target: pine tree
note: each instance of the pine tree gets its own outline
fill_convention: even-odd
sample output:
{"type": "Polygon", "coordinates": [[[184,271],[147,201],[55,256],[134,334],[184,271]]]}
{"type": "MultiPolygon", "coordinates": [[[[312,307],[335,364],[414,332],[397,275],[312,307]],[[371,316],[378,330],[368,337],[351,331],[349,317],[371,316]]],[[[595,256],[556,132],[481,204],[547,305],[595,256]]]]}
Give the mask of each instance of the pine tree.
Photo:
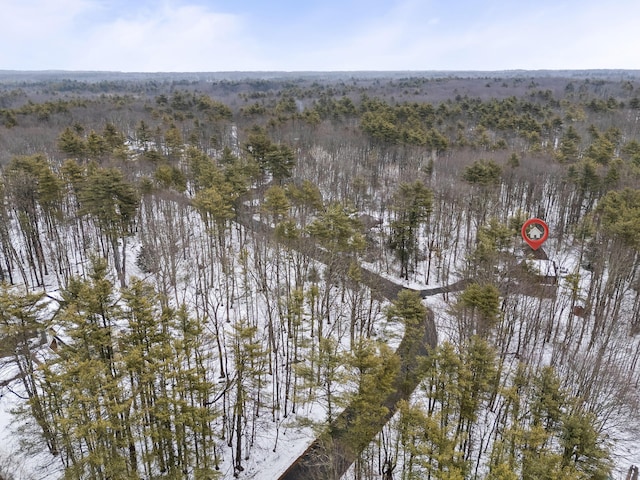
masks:
{"type": "MultiPolygon", "coordinates": [[[[388,419],[390,409],[381,402],[394,388],[394,382],[398,373],[400,362],[399,358],[386,344],[377,344],[370,340],[362,339],[354,345],[347,361],[352,370],[353,380],[356,387],[349,404],[350,416],[351,420],[346,431],[342,437],[353,451],[357,454],[365,449],[365,448],[388,419]]],[[[342,428],[338,424],[336,428],[342,428]]]]}
{"type": "Polygon", "coordinates": [[[276,145],[265,156],[266,169],[280,185],[283,181],[283,180],[291,177],[296,161],[294,152],[288,145],[276,145]]]}
{"type": "Polygon", "coordinates": [[[460,338],[468,338],[476,334],[484,338],[488,337],[495,326],[498,320],[500,313],[500,291],[494,286],[489,284],[484,286],[474,283],[466,288],[461,294],[455,309],[459,319],[459,332],[460,338]]]}
{"type": "Polygon", "coordinates": [[[117,300],[113,284],[106,278],[107,262],[96,261],[88,280],[73,279],[62,293],[62,299],[56,319],[65,329],[69,340],[59,346],[56,356],[42,366],[43,377],[38,382],[55,441],[65,468],[65,478],[74,479],[93,478],[106,480],[110,478],[137,479],[162,474],[168,478],[215,478],[218,467],[216,412],[214,404],[220,397],[209,377],[209,345],[202,323],[189,317],[184,307],[174,311],[162,306],[158,295],[151,286],[135,279],[122,293],[122,301],[117,300]]]}
{"type": "Polygon", "coordinates": [[[37,372],[39,361],[32,350],[39,340],[46,342],[48,332],[51,325],[44,313],[46,308],[43,293],[32,293],[8,288],[5,283],[0,283],[0,337],[2,341],[1,356],[10,359],[9,363],[17,368],[19,378],[26,393],[28,401],[28,407],[39,428],[49,451],[53,456],[61,452],[52,421],[51,415],[47,407],[47,401],[39,387],[39,380],[37,372]]]}
{"type": "Polygon", "coordinates": [[[408,280],[409,271],[416,268],[419,256],[418,240],[421,227],[428,218],[432,208],[432,193],[420,180],[410,184],[402,184],[394,196],[392,209],[394,213],[394,219],[391,223],[390,247],[397,253],[400,264],[400,276],[408,280]]]}
{"type": "Polygon", "coordinates": [[[86,140],[86,148],[87,154],[90,159],[97,160],[99,159],[109,152],[109,146],[104,138],[93,130],[91,130],[86,140]]]}
{"type": "Polygon", "coordinates": [[[168,130],[166,131],[164,135],[166,151],[170,162],[174,162],[180,159],[183,151],[184,146],[184,142],[182,134],[176,125],[172,124],[168,130]]]}
{"type": "Polygon", "coordinates": [[[118,478],[137,478],[137,466],[131,463],[129,450],[131,440],[123,413],[127,411],[128,400],[120,380],[121,371],[116,353],[117,347],[115,326],[121,310],[115,305],[113,285],[106,278],[106,263],[98,260],[88,281],[73,279],[62,295],[63,299],[58,317],[70,338],[70,342],[59,349],[59,357],[46,367],[43,386],[46,397],[55,399],[55,426],[65,448],[66,474],[71,478],[83,478],[87,475],[97,479],[118,478]],[[70,423],[64,419],[74,419],[70,423]]]}
{"type": "Polygon", "coordinates": [[[263,377],[266,373],[267,358],[263,346],[263,341],[257,335],[257,326],[247,325],[246,320],[242,320],[234,325],[233,342],[233,349],[235,364],[235,395],[232,419],[232,433],[229,438],[228,445],[233,448],[234,470],[236,474],[244,470],[243,461],[249,459],[249,449],[242,444],[252,445],[254,440],[256,418],[261,406],[261,387],[264,382],[263,377]]]}
{"type": "Polygon", "coordinates": [[[386,309],[385,313],[389,321],[400,322],[404,328],[404,338],[403,351],[399,352],[403,357],[416,359],[413,362],[404,362],[402,374],[407,385],[415,384],[416,379],[419,379],[423,368],[421,364],[421,359],[416,358],[419,351],[423,348],[424,336],[424,325],[427,315],[427,309],[424,305],[418,292],[407,290],[401,290],[392,304],[386,309]]]}
{"type": "Polygon", "coordinates": [[[268,173],[280,184],[287,178],[291,177],[293,168],[295,165],[295,154],[290,146],[283,144],[274,144],[268,136],[265,130],[259,127],[253,127],[244,148],[249,152],[249,154],[255,161],[263,174],[268,173]]]}
{"type": "MultiPolygon", "coordinates": [[[[44,231],[49,237],[50,242],[56,245],[61,255],[64,249],[60,244],[56,223],[60,215],[62,202],[62,195],[61,182],[53,172],[43,154],[34,156],[14,158],[7,168],[6,179],[7,194],[11,196],[17,219],[25,241],[27,258],[38,286],[44,284],[44,276],[49,274],[49,270],[44,249],[45,242],[44,231]]],[[[63,267],[65,262],[58,256],[58,268],[63,267]]]]}
{"type": "Polygon", "coordinates": [[[71,127],[67,127],[58,138],[58,149],[73,159],[81,159],[85,157],[87,150],[87,146],[85,142],[71,127]]]}
{"type": "Polygon", "coordinates": [[[496,185],[500,182],[500,178],[502,171],[501,167],[493,160],[479,160],[467,167],[463,173],[463,179],[471,184],[487,187],[492,185],[496,185]]]}
{"type": "MultiPolygon", "coordinates": [[[[358,255],[365,248],[365,240],[360,230],[358,221],[350,217],[343,207],[337,204],[329,205],[307,228],[307,232],[326,250],[324,262],[327,266],[324,274],[326,286],[322,296],[322,307],[321,316],[329,320],[329,312],[330,290],[331,286],[336,280],[345,278],[350,260],[358,255]]],[[[319,336],[322,336],[322,323],[318,322],[319,336]]]]}
{"type": "Polygon", "coordinates": [[[323,208],[323,203],[322,194],[317,186],[308,180],[304,180],[300,186],[293,183],[287,184],[286,189],[287,197],[289,198],[294,210],[294,213],[302,229],[306,228],[309,217],[318,211],[323,208]]]}
{"type": "Polygon", "coordinates": [[[126,286],[126,239],[131,233],[131,228],[134,223],[140,200],[138,194],[133,185],[127,182],[119,170],[112,168],[107,169],[91,165],[87,172],[82,188],[78,193],[81,208],[80,213],[89,216],[94,222],[106,241],[113,255],[114,265],[122,287],[126,286]],[[118,246],[120,241],[123,247],[118,246]]]}
{"type": "Polygon", "coordinates": [[[265,193],[265,199],[261,206],[263,211],[271,216],[272,223],[277,224],[288,214],[290,207],[285,191],[282,187],[276,186],[271,186],[265,193]]]}

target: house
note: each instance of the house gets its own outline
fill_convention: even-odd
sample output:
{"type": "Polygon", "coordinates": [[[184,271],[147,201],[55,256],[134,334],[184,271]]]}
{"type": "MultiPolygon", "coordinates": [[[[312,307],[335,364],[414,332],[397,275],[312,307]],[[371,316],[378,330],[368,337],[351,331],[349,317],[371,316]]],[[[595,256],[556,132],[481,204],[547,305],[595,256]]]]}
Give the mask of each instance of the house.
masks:
{"type": "Polygon", "coordinates": [[[383,224],[383,221],[380,219],[372,216],[368,214],[358,214],[357,219],[361,224],[365,233],[376,227],[377,227],[383,224]]]}
{"type": "Polygon", "coordinates": [[[556,285],[558,282],[558,270],[555,261],[547,259],[534,258],[532,259],[528,259],[522,262],[522,266],[541,284],[546,285],[556,285]]]}

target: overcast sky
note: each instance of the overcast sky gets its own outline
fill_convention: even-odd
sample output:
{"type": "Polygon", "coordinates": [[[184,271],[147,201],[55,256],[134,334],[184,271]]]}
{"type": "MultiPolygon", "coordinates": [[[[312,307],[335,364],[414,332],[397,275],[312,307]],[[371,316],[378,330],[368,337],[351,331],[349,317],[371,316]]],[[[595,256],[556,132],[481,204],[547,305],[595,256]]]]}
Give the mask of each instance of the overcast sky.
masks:
{"type": "Polygon", "coordinates": [[[548,69],[640,69],[640,0],[272,0],[0,0],[0,70],[101,70],[135,72],[252,71],[457,70],[548,69]]]}

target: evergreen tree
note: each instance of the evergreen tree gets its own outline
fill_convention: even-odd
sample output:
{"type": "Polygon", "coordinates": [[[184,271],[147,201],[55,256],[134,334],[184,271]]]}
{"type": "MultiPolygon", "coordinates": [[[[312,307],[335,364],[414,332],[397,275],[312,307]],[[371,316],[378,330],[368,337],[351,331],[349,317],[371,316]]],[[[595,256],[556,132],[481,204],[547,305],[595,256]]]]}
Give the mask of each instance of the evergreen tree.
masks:
{"type": "Polygon", "coordinates": [[[233,351],[236,368],[235,393],[235,402],[233,407],[232,424],[232,432],[229,438],[228,445],[233,448],[234,470],[236,475],[244,470],[243,461],[249,459],[249,452],[244,449],[243,444],[253,444],[254,439],[252,429],[261,406],[261,386],[264,382],[263,377],[267,371],[267,360],[263,346],[264,342],[257,336],[258,330],[256,326],[248,325],[246,320],[242,320],[234,325],[233,342],[233,351]]]}
{"type": "Polygon", "coordinates": [[[493,160],[478,160],[471,165],[465,168],[463,175],[463,179],[469,183],[484,186],[496,185],[500,182],[500,178],[502,171],[501,167],[493,160]]]}
{"type": "Polygon", "coordinates": [[[55,428],[66,451],[63,457],[66,469],[65,474],[70,478],[138,478],[135,473],[138,466],[130,464],[127,426],[123,416],[128,404],[127,397],[119,381],[120,373],[116,351],[116,337],[115,326],[120,313],[119,308],[115,304],[113,285],[106,278],[106,263],[98,260],[88,281],[73,279],[64,293],[58,318],[70,338],[70,342],[59,350],[59,357],[46,366],[43,386],[46,396],[55,402],[55,428]],[[74,419],[70,423],[64,419],[74,419]]]}
{"type": "MultiPolygon", "coordinates": [[[[26,252],[29,264],[35,277],[37,285],[44,285],[44,278],[49,272],[44,245],[46,244],[43,231],[47,234],[49,240],[57,246],[61,254],[63,249],[61,245],[56,224],[60,217],[62,202],[62,192],[61,183],[56,174],[52,172],[49,164],[43,155],[14,158],[7,168],[6,177],[6,184],[7,194],[11,197],[12,203],[26,246],[26,252]]],[[[62,260],[59,256],[58,268],[63,267],[62,260]]]]}
{"type": "Polygon", "coordinates": [[[60,135],[58,139],[58,149],[73,159],[83,159],[87,151],[87,146],[85,142],[71,127],[67,127],[60,135]]]}
{"type": "Polygon", "coordinates": [[[170,161],[176,161],[180,159],[184,146],[184,142],[182,134],[176,125],[172,124],[169,129],[165,132],[164,137],[167,154],[170,161]]]}
{"type": "Polygon", "coordinates": [[[39,361],[32,351],[36,345],[41,345],[46,342],[51,324],[45,314],[46,305],[43,293],[32,293],[8,288],[6,284],[0,282],[0,336],[2,343],[0,354],[5,360],[10,359],[8,363],[17,368],[18,376],[26,393],[29,411],[40,429],[40,433],[50,453],[57,456],[60,452],[58,442],[52,422],[51,413],[48,409],[46,397],[43,396],[38,381],[38,367],[39,361]]]}
{"type": "MultiPolygon", "coordinates": [[[[428,311],[422,302],[420,295],[416,292],[408,290],[403,290],[398,293],[397,297],[389,307],[385,311],[387,318],[391,321],[395,321],[400,322],[403,326],[405,331],[404,338],[405,338],[403,350],[399,354],[407,358],[415,358],[419,350],[423,347],[424,337],[423,333],[428,311]]],[[[407,384],[412,384],[416,378],[421,375],[423,366],[421,364],[420,359],[415,359],[415,361],[403,363],[405,371],[401,371],[407,384]]]]}
{"type": "Polygon", "coordinates": [[[272,186],[265,192],[265,200],[262,204],[262,210],[270,215],[273,222],[277,224],[288,214],[290,206],[284,188],[277,186],[272,186]]]}
{"type": "Polygon", "coordinates": [[[94,222],[110,247],[114,262],[114,266],[119,278],[121,286],[126,286],[126,238],[131,235],[131,228],[134,222],[140,199],[138,194],[133,186],[125,180],[121,172],[113,168],[105,168],[89,166],[83,186],[78,195],[81,207],[80,213],[89,216],[94,222]],[[120,241],[123,247],[118,246],[120,241]]]}
{"type": "Polygon", "coordinates": [[[469,338],[476,334],[484,338],[487,338],[497,323],[500,313],[500,292],[494,285],[481,285],[473,283],[464,290],[461,294],[455,309],[459,319],[459,332],[460,338],[469,338]]]}
{"type": "Polygon", "coordinates": [[[396,252],[400,261],[400,276],[406,279],[409,278],[410,265],[415,268],[418,262],[419,254],[418,240],[421,227],[428,218],[432,208],[432,193],[422,182],[417,181],[411,184],[402,184],[394,196],[392,209],[394,214],[394,218],[391,223],[390,247],[396,252]]]}
{"type": "Polygon", "coordinates": [[[107,153],[109,152],[109,146],[105,139],[101,135],[97,133],[92,129],[87,137],[86,144],[86,150],[89,158],[95,160],[99,159],[107,153]]]}
{"type": "Polygon", "coordinates": [[[377,345],[370,340],[362,339],[354,345],[348,360],[348,365],[352,368],[356,389],[350,401],[349,408],[353,413],[353,420],[344,436],[347,443],[356,452],[362,451],[386,421],[389,411],[388,407],[380,402],[394,389],[394,381],[398,372],[400,361],[398,357],[384,344],[377,345]]]}
{"type": "Polygon", "coordinates": [[[597,208],[597,214],[601,218],[605,232],[619,238],[626,244],[640,251],[640,190],[629,189],[625,189],[620,191],[612,191],[607,193],[600,201],[597,208]]]}
{"type": "Polygon", "coordinates": [[[161,474],[167,478],[215,478],[218,467],[216,412],[213,405],[218,395],[208,373],[208,343],[202,323],[189,317],[184,308],[173,310],[162,307],[158,294],[148,285],[134,279],[130,288],[123,290],[122,299],[118,299],[113,284],[106,276],[107,262],[96,261],[88,280],[73,279],[64,291],[56,320],[64,327],[68,340],[58,346],[57,355],[42,366],[42,378],[38,377],[38,384],[65,472],[65,478],[128,479],[148,478],[161,474]]]}

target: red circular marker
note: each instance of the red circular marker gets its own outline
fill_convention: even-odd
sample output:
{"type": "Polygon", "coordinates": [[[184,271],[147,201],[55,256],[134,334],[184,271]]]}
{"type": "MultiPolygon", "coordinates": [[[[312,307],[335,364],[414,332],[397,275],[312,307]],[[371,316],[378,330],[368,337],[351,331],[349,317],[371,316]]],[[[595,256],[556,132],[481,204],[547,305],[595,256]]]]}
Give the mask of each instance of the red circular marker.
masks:
{"type": "Polygon", "coordinates": [[[544,221],[537,218],[532,218],[525,222],[522,227],[521,233],[524,240],[533,250],[537,250],[547,239],[549,235],[549,230],[548,226],[544,221]]]}

